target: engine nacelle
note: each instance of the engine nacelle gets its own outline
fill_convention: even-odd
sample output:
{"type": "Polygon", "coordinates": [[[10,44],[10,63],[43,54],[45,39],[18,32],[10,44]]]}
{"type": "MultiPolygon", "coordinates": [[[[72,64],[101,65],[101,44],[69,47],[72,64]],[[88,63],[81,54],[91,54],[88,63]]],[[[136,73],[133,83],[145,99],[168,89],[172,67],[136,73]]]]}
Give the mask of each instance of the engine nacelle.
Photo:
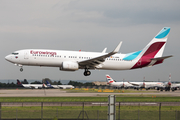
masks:
{"type": "Polygon", "coordinates": [[[68,61],[65,61],[62,63],[62,67],[60,67],[60,70],[67,71],[75,71],[79,69],[79,66],[77,62],[68,61]]]}

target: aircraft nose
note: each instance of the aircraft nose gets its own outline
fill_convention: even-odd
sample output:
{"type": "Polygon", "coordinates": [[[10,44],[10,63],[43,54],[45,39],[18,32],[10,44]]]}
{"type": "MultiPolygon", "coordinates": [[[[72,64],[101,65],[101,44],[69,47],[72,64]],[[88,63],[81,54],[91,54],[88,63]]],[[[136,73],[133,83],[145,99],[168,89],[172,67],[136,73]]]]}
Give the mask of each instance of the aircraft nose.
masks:
{"type": "Polygon", "coordinates": [[[8,55],[4,58],[8,61],[10,61],[11,57],[12,56],[8,55]]]}

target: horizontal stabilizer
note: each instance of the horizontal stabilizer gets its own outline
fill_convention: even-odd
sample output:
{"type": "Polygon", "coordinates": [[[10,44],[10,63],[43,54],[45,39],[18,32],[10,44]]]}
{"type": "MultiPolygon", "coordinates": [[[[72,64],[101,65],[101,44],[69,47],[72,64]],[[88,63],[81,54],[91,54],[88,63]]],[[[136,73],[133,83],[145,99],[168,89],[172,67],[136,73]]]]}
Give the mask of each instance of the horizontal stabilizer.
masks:
{"type": "Polygon", "coordinates": [[[160,57],[156,58],[152,58],[151,60],[157,60],[158,61],[159,60],[163,60],[174,56],[171,55],[169,56],[160,57]]]}

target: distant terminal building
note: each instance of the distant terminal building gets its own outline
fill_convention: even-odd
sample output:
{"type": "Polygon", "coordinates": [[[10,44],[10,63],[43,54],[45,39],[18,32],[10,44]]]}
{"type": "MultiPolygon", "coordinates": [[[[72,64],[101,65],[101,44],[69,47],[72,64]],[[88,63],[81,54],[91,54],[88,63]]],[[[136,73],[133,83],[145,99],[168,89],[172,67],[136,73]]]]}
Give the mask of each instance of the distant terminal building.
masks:
{"type": "Polygon", "coordinates": [[[95,84],[93,85],[99,85],[97,86],[104,85],[108,85],[107,82],[104,82],[96,81],[91,83],[95,84]]]}

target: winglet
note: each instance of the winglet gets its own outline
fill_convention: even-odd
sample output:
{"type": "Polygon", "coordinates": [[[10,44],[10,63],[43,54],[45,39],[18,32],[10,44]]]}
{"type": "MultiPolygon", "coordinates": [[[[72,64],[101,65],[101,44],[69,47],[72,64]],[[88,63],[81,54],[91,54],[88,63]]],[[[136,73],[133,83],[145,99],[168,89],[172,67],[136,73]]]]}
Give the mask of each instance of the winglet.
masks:
{"type": "Polygon", "coordinates": [[[121,48],[122,40],[114,50],[113,53],[115,53],[119,52],[120,46],[121,48]]]}
{"type": "Polygon", "coordinates": [[[103,53],[106,53],[107,48],[103,48],[105,49],[101,52],[103,53]]]}

